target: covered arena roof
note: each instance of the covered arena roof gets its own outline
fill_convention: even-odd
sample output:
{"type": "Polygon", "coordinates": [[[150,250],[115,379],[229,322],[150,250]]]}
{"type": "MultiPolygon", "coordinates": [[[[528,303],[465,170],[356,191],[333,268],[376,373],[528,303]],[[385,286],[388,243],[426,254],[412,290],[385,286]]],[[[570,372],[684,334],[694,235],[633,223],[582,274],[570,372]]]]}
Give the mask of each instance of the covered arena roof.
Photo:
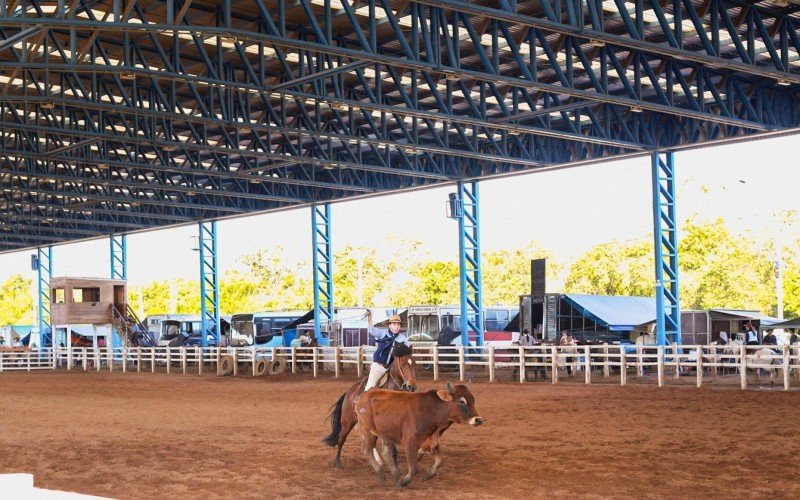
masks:
{"type": "Polygon", "coordinates": [[[549,0],[409,0],[184,1],[142,0],[52,1],[0,2],[0,252],[127,232],[503,174],[562,166],[779,132],[794,132],[800,124],[799,0],[721,1],[710,3],[702,0],[557,2],[549,0]]]}

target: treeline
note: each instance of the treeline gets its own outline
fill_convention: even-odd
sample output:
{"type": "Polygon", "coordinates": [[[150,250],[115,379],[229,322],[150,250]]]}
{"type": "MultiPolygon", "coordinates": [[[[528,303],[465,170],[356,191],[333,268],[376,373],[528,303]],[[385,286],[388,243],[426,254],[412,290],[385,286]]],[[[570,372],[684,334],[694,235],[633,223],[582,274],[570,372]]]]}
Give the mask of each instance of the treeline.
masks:
{"type": "MultiPolygon", "coordinates": [[[[687,310],[719,307],[755,309],[771,315],[776,313],[774,261],[775,250],[771,242],[730,235],[721,219],[711,223],[698,223],[690,219],[683,226],[679,248],[680,292],[681,306],[687,310]]],[[[530,259],[548,258],[547,278],[549,283],[563,283],[563,290],[568,293],[653,296],[654,292],[654,271],[652,237],[636,241],[599,243],[569,265],[563,264],[533,241],[521,249],[484,251],[482,264],[484,304],[517,304],[519,294],[528,293],[530,286],[530,259]]],[[[459,271],[457,261],[434,261],[422,253],[420,241],[389,242],[396,250],[393,256],[382,258],[374,248],[347,246],[334,256],[334,301],[337,306],[366,306],[458,303],[459,299],[459,271]]],[[[242,256],[241,261],[244,270],[227,272],[220,280],[220,305],[223,314],[270,309],[307,309],[313,305],[311,266],[303,262],[291,265],[281,246],[242,256]]],[[[199,283],[194,281],[179,279],[155,281],[143,287],[129,287],[129,303],[139,314],[199,313],[199,283]]],[[[0,287],[0,324],[32,323],[34,302],[30,292],[32,282],[15,274],[0,287]]],[[[799,240],[783,250],[784,278],[784,309],[787,316],[800,316],[800,257],[797,253],[799,240]]]]}

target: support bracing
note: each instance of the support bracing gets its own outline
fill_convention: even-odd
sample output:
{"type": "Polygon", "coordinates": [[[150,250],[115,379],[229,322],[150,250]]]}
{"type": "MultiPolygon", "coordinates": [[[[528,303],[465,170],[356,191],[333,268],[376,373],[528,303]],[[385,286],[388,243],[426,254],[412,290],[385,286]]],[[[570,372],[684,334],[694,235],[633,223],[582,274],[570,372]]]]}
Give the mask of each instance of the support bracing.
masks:
{"type": "Polygon", "coordinates": [[[50,306],[51,302],[50,295],[50,281],[52,277],[52,247],[48,246],[47,248],[37,248],[37,264],[38,286],[38,315],[39,337],[39,348],[47,347],[45,345],[48,330],[50,333],[51,343],[53,338],[52,331],[50,306]]]}
{"type": "Polygon", "coordinates": [[[126,234],[113,234],[109,237],[110,245],[110,257],[111,261],[110,265],[111,269],[111,278],[114,279],[127,280],[127,257],[126,234]]]}
{"type": "Polygon", "coordinates": [[[477,182],[458,182],[458,198],[461,202],[463,211],[459,220],[460,289],[461,303],[461,336],[463,345],[469,345],[470,339],[478,346],[483,345],[484,330],[483,325],[481,257],[479,221],[479,191],[477,182]]]}
{"type": "Polygon", "coordinates": [[[331,243],[331,229],[330,204],[312,206],[312,229],[313,263],[314,270],[313,274],[314,296],[314,327],[316,338],[321,339],[320,333],[322,321],[331,321],[334,315],[333,286],[333,263],[331,243]]]}
{"type": "Polygon", "coordinates": [[[217,244],[216,221],[200,221],[199,226],[199,245],[201,274],[200,278],[201,290],[201,316],[202,346],[218,344],[220,337],[220,318],[217,255],[217,244]]]}
{"type": "Polygon", "coordinates": [[[679,282],[675,185],[674,152],[663,153],[656,151],[652,155],[653,206],[654,216],[654,240],[655,258],[657,323],[656,338],[658,344],[681,343],[679,293],[679,282]]]}

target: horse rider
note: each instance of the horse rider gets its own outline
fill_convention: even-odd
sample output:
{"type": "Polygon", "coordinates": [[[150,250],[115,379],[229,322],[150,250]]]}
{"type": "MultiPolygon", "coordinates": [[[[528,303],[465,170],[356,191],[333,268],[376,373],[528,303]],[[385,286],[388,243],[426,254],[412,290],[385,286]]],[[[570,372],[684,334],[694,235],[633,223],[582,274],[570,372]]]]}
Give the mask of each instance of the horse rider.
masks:
{"type": "Polygon", "coordinates": [[[776,346],[772,350],[776,353],[780,353],[780,349],[777,349],[778,342],[777,338],[774,334],[772,328],[765,331],[762,343],[766,346],[776,346]]]}
{"type": "Polygon", "coordinates": [[[401,331],[401,319],[399,315],[392,315],[389,319],[389,326],[388,330],[373,327],[373,319],[371,310],[367,310],[366,316],[368,321],[368,333],[375,340],[377,348],[373,355],[373,361],[370,366],[370,370],[364,392],[372,388],[377,386],[382,376],[386,373],[394,355],[394,346],[396,342],[408,346],[408,339],[401,331]]]}
{"type": "Polygon", "coordinates": [[[750,321],[745,324],[746,336],[746,345],[759,345],[758,335],[757,331],[750,321]]]}

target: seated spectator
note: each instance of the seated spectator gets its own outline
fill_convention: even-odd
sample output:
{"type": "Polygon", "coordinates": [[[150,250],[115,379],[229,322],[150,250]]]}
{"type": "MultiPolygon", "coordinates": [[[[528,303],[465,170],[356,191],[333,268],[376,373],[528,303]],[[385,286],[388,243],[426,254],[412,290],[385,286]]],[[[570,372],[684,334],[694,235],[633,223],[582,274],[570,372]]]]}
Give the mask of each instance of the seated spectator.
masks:
{"type": "Polygon", "coordinates": [[[14,336],[13,339],[12,343],[12,347],[23,347],[22,341],[21,340],[19,336],[14,336]]]}

